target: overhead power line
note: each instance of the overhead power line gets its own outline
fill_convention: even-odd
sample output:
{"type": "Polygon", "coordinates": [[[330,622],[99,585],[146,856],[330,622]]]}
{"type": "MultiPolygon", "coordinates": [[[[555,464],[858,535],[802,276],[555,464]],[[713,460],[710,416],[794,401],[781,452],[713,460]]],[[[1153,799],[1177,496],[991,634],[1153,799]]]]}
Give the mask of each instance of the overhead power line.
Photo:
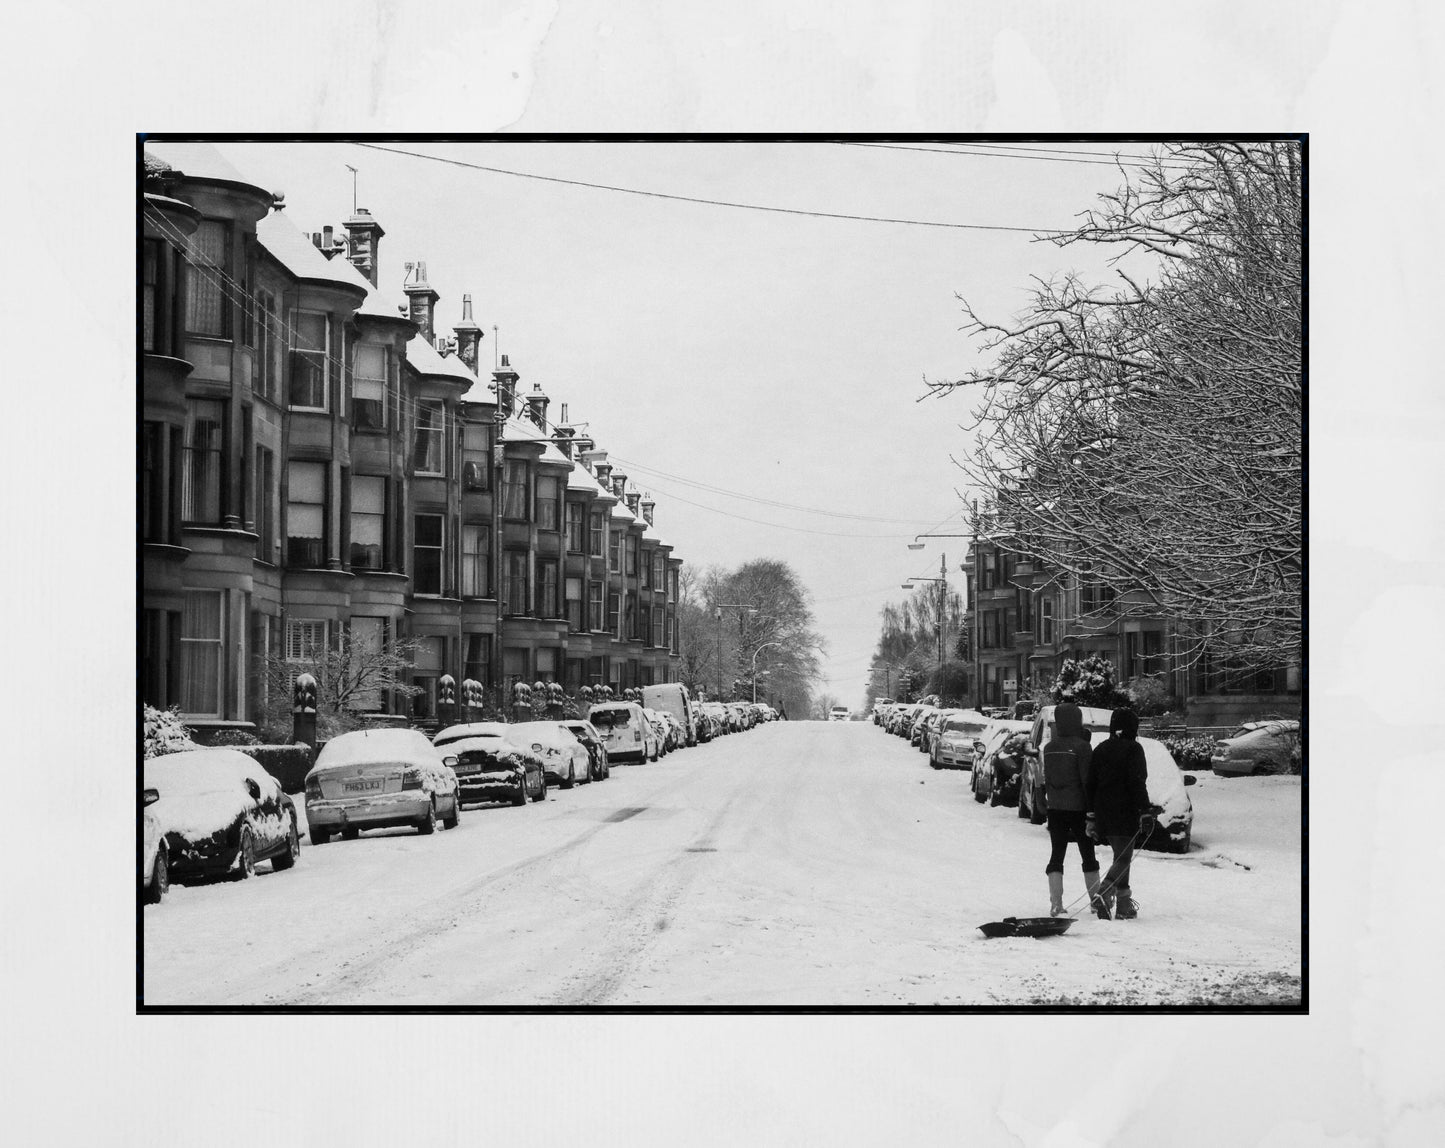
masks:
{"type": "Polygon", "coordinates": [[[1039,235],[1058,235],[1066,232],[1056,228],[1037,228],[969,223],[919,220],[828,212],[727,201],[646,190],[538,174],[480,164],[371,143],[356,141],[355,146],[476,170],[522,178],[681,202],[811,217],[938,228],[1012,232],[1039,235]]]}
{"type": "MultiPolygon", "coordinates": [[[[971,156],[1000,159],[1039,160],[1051,162],[1109,166],[1116,169],[1120,166],[1153,167],[1154,163],[1118,160],[1105,157],[1082,159],[1061,155],[1041,155],[985,150],[967,150],[962,147],[947,147],[856,141],[837,141],[843,146],[873,148],[885,150],[922,152],[960,156],[971,156]]],[[[1166,162],[1164,166],[1172,170],[1186,170],[1184,165],[1170,164],[1166,162]]]]}

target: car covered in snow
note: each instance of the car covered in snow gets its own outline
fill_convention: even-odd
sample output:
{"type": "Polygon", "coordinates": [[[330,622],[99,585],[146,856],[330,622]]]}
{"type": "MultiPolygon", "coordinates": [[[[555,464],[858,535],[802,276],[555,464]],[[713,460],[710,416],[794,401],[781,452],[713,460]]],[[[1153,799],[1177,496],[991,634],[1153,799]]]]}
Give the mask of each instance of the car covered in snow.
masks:
{"type": "Polygon", "coordinates": [[[528,747],[517,744],[505,737],[493,734],[448,739],[444,749],[449,758],[456,758],[452,768],[457,777],[461,802],[466,803],[505,801],[517,806],[524,805],[529,797],[534,801],[546,800],[547,781],[541,756],[528,747]]]}
{"type": "Polygon", "coordinates": [[[587,719],[600,733],[606,745],[610,761],[634,760],[638,762],[659,759],[660,747],[656,733],[640,706],[632,702],[612,701],[593,705],[589,710],[587,719]]]}
{"type": "MultiPolygon", "coordinates": [[[[1025,750],[1024,768],[1020,780],[1018,817],[1028,819],[1034,824],[1043,824],[1046,818],[1047,804],[1041,747],[1054,737],[1054,704],[1041,707],[1031,723],[1028,746],[1025,750]]],[[[1080,707],[1083,724],[1094,745],[1108,736],[1112,709],[1098,707],[1080,707]]]]}
{"type": "Polygon", "coordinates": [[[606,746],[599,731],[586,720],[578,719],[563,719],[561,723],[588,749],[591,759],[592,779],[602,780],[610,777],[610,767],[606,746]]]}
{"type": "Polygon", "coordinates": [[[643,706],[643,712],[657,739],[659,757],[666,756],[672,747],[669,743],[670,728],[661,712],[643,706]]]}
{"type": "Polygon", "coordinates": [[[159,903],[169,887],[168,860],[168,851],[157,819],[150,808],[159,798],[157,789],[145,789],[143,793],[141,852],[140,856],[139,882],[142,895],[147,903],[159,903]]]}
{"type": "Polygon", "coordinates": [[[292,868],[301,852],[295,806],[279,784],[256,760],[235,749],[205,748],[149,758],[144,763],[144,789],[157,791],[157,799],[147,807],[155,820],[168,860],[168,880],[218,876],[246,879],[254,874],[258,864],[270,858],[274,871],[292,868]]]}
{"type": "Polygon", "coordinates": [[[305,780],[305,798],[310,837],[314,844],[323,845],[337,832],[345,839],[353,839],[364,829],[411,825],[424,835],[433,833],[439,820],[446,829],[457,826],[461,809],[460,784],[448,758],[419,731],[411,729],[379,728],[346,732],[326,742],[305,780]]]}
{"type": "Polygon", "coordinates": [[[506,737],[511,724],[503,721],[482,721],[457,724],[443,728],[432,737],[432,744],[440,748],[460,739],[482,736],[493,736],[506,737]]]}
{"type": "Polygon", "coordinates": [[[1235,729],[1228,737],[1219,739],[1211,761],[1212,771],[1222,776],[1241,776],[1298,772],[1300,743],[1300,722],[1295,720],[1272,719],[1247,722],[1235,729]]]}
{"type": "Polygon", "coordinates": [[[936,733],[931,737],[930,762],[934,768],[972,768],[978,755],[978,744],[991,721],[977,710],[952,710],[941,713],[936,733]]]}
{"type": "Polygon", "coordinates": [[[696,745],[698,718],[697,709],[699,704],[683,683],[673,682],[642,686],[642,702],[644,706],[672,716],[683,731],[684,745],[689,746],[696,745]]]}
{"type": "Polygon", "coordinates": [[[1027,745],[1030,722],[1000,719],[992,722],[979,741],[981,748],[973,766],[970,786],[976,801],[982,803],[986,801],[992,806],[1014,806],[1018,804],[1019,782],[1025,758],[1023,751],[1027,745]]]}
{"type": "Polygon", "coordinates": [[[586,747],[560,720],[539,720],[511,724],[508,728],[507,739],[529,748],[541,758],[547,781],[568,790],[578,783],[585,784],[592,780],[591,756],[586,747]]]}

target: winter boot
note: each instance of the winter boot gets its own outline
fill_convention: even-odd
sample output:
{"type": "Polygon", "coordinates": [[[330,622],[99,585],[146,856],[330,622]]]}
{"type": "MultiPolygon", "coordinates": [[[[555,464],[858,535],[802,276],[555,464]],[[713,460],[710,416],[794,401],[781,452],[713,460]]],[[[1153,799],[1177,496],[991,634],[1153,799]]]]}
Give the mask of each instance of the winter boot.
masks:
{"type": "Polygon", "coordinates": [[[1136,919],[1138,914],[1138,907],[1136,902],[1132,899],[1131,890],[1121,886],[1117,891],[1117,904],[1116,915],[1118,919],[1136,919]]]}
{"type": "Polygon", "coordinates": [[[1084,871],[1085,881],[1092,909],[1098,918],[1102,920],[1111,920],[1111,913],[1108,896],[1101,889],[1100,885],[1099,870],[1084,871]]]}
{"type": "Polygon", "coordinates": [[[1046,875],[1048,880],[1050,899],[1050,916],[1063,916],[1063,874],[1059,872],[1048,872],[1046,875]]]}

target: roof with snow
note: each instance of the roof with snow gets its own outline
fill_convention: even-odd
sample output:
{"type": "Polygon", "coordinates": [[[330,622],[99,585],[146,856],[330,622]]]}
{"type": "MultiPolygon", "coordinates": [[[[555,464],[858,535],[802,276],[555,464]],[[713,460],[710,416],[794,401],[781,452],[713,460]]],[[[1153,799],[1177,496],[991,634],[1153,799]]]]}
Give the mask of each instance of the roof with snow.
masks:
{"type": "Polygon", "coordinates": [[[595,477],[583,466],[579,463],[574,463],[573,470],[569,473],[567,487],[568,491],[579,491],[591,494],[599,494],[599,489],[595,477]]]}
{"type": "Polygon", "coordinates": [[[472,385],[477,382],[477,378],[456,355],[441,355],[423,335],[419,333],[407,343],[406,354],[407,361],[421,374],[452,379],[472,385]]]}
{"type": "Polygon", "coordinates": [[[338,254],[331,262],[341,274],[349,273],[352,280],[360,287],[367,291],[367,297],[357,310],[356,315],[402,322],[411,322],[408,316],[404,298],[396,295],[390,303],[384,298],[380,289],[370,283],[369,279],[348,260],[338,254]]]}
{"type": "Polygon", "coordinates": [[[522,417],[514,414],[504,425],[501,437],[503,442],[538,442],[549,443],[546,433],[528,418],[522,417]]]}
{"type": "Polygon", "coordinates": [[[576,465],[561,452],[554,443],[549,440],[538,462],[560,464],[576,470],[576,465]]]}
{"type": "Polygon", "coordinates": [[[247,178],[237,169],[211,144],[203,142],[176,142],[147,140],[144,145],[144,154],[179,172],[188,178],[237,184],[252,188],[268,198],[273,194],[247,178]]]}
{"type": "Polygon", "coordinates": [[[272,212],[257,222],[257,237],[265,248],[297,279],[366,292],[370,290],[370,284],[356,272],[349,262],[340,256],[330,260],[281,212],[272,212]]]}

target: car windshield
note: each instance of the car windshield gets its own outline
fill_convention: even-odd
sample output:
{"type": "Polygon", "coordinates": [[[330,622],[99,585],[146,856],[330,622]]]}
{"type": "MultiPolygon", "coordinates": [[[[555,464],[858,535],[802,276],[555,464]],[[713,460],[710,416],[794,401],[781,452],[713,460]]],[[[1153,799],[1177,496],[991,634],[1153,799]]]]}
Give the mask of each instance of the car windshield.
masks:
{"type": "Polygon", "coordinates": [[[588,719],[596,726],[602,729],[629,726],[631,719],[629,711],[625,710],[604,710],[600,711],[592,711],[588,719]]]}
{"type": "Polygon", "coordinates": [[[975,722],[962,719],[950,719],[945,726],[945,732],[956,732],[974,734],[981,733],[985,727],[982,723],[975,722]]]}
{"type": "Polygon", "coordinates": [[[459,764],[470,765],[495,766],[499,768],[510,768],[500,761],[498,754],[508,748],[499,742],[496,747],[492,749],[477,748],[463,749],[456,754],[459,764]]]}

